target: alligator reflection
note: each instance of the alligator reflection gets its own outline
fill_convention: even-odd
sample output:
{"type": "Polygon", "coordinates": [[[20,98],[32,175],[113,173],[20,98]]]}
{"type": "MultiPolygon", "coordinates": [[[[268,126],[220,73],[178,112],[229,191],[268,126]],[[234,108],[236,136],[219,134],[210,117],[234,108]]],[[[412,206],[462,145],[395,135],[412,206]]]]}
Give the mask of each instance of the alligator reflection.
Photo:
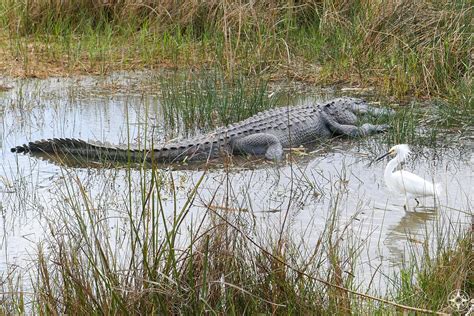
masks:
{"type": "Polygon", "coordinates": [[[89,168],[112,169],[126,168],[135,169],[150,169],[155,168],[175,170],[195,170],[224,169],[230,167],[240,169],[249,170],[277,164],[279,163],[260,158],[249,156],[238,156],[210,159],[206,161],[194,161],[174,163],[153,163],[147,162],[139,163],[133,162],[115,161],[108,159],[103,160],[63,153],[47,153],[35,152],[28,155],[53,164],[64,167],[79,168],[89,168]]]}
{"type": "Polygon", "coordinates": [[[76,155],[62,151],[53,153],[47,152],[28,152],[27,155],[62,167],[81,168],[89,168],[112,169],[120,168],[143,169],[150,169],[155,168],[175,170],[217,170],[232,167],[233,169],[248,170],[259,169],[271,166],[281,166],[292,162],[307,163],[315,158],[316,148],[318,156],[328,153],[330,146],[327,144],[319,144],[315,143],[307,145],[307,148],[300,147],[296,148],[284,148],[284,159],[281,161],[268,160],[262,156],[246,155],[222,155],[219,157],[206,160],[205,161],[197,160],[170,162],[150,162],[145,160],[141,163],[137,163],[136,160],[128,162],[118,159],[112,159],[106,156],[103,157],[76,155]]]}

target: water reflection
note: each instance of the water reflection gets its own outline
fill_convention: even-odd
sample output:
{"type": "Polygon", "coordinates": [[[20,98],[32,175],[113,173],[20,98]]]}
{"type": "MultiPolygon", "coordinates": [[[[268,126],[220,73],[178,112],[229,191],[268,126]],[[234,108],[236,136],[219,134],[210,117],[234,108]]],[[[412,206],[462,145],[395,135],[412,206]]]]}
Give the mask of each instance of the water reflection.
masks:
{"type": "Polygon", "coordinates": [[[392,264],[397,264],[403,261],[406,251],[410,249],[411,244],[416,244],[421,245],[425,242],[426,234],[430,229],[430,222],[434,222],[438,213],[430,211],[418,211],[416,212],[404,212],[403,216],[398,223],[388,228],[388,232],[384,244],[389,250],[390,256],[388,258],[392,264]]]}

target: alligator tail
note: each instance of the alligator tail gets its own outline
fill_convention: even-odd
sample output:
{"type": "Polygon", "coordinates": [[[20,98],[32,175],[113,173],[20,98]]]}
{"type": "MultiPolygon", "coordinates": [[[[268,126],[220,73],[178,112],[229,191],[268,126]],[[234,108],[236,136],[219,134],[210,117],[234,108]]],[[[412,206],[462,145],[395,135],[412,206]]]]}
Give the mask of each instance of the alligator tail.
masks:
{"type": "Polygon", "coordinates": [[[89,144],[86,142],[78,139],[58,138],[51,139],[43,139],[38,141],[32,142],[11,148],[11,152],[16,153],[64,153],[66,148],[71,149],[75,149],[72,151],[81,150],[86,150],[89,144]]]}
{"type": "Polygon", "coordinates": [[[143,161],[149,151],[134,149],[121,148],[103,143],[97,143],[87,142],[79,139],[61,138],[52,138],[32,142],[11,148],[11,152],[15,153],[48,154],[64,155],[73,156],[79,158],[106,160],[121,161],[133,160],[134,161],[143,161]]]}
{"type": "Polygon", "coordinates": [[[194,159],[205,156],[210,152],[215,154],[217,148],[212,148],[215,150],[210,150],[211,147],[207,144],[203,144],[174,146],[165,146],[149,149],[140,149],[115,146],[110,144],[98,142],[87,142],[79,139],[61,138],[53,138],[51,139],[45,139],[32,142],[11,148],[11,152],[16,153],[27,153],[43,155],[65,155],[72,157],[89,160],[132,162],[171,162],[179,160],[184,160],[189,158],[194,159]]]}

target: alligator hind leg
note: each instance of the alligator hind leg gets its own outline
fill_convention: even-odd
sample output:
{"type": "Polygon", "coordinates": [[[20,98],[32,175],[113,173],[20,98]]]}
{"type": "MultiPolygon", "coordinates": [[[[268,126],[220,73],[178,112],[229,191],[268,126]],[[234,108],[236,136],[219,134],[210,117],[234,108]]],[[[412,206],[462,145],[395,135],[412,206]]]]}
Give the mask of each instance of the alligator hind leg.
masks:
{"type": "Polygon", "coordinates": [[[232,147],[233,151],[239,153],[243,154],[260,155],[265,155],[266,158],[272,160],[281,160],[283,157],[283,149],[281,144],[279,140],[275,135],[264,133],[258,133],[254,134],[235,139],[232,143],[232,147]]]}
{"type": "Polygon", "coordinates": [[[357,137],[369,135],[386,131],[390,127],[386,124],[380,125],[375,125],[367,123],[360,126],[341,124],[339,123],[326,112],[322,111],[321,116],[325,121],[326,125],[332,133],[339,135],[344,135],[352,137],[357,137]]]}

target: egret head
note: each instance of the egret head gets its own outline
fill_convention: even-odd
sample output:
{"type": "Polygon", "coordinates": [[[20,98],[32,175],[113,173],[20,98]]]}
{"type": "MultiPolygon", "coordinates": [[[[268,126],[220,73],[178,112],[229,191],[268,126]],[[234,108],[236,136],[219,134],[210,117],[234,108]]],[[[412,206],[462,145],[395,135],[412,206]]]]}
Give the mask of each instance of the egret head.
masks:
{"type": "Polygon", "coordinates": [[[376,161],[377,161],[381,160],[387,156],[397,156],[399,161],[401,162],[405,160],[409,155],[411,151],[410,150],[408,145],[406,144],[399,144],[394,146],[387,152],[387,153],[377,158],[376,161]]]}

